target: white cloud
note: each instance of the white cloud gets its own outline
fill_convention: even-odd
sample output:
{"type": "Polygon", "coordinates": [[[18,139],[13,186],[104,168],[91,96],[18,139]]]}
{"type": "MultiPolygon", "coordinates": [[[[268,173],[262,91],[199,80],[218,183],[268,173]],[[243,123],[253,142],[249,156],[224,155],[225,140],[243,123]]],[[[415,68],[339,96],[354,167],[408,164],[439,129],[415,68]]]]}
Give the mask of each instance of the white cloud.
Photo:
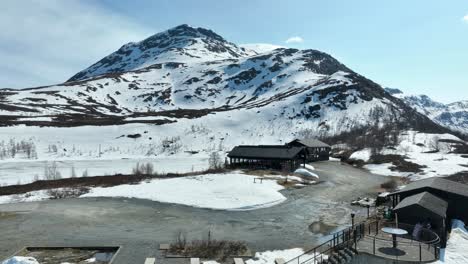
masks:
{"type": "Polygon", "coordinates": [[[30,0],[28,1],[5,1],[0,12],[0,73],[0,87],[10,87],[15,88],[51,84],[64,81],[76,73],[117,49],[124,44],[131,41],[138,41],[154,33],[153,31],[132,21],[127,17],[105,10],[92,2],[72,0],[63,1],[59,0],[30,0]]]}
{"type": "Polygon", "coordinates": [[[463,21],[468,23],[468,14],[466,15],[462,18],[463,21]]]}
{"type": "Polygon", "coordinates": [[[294,36],[289,38],[284,42],[288,44],[301,43],[304,41],[302,37],[296,36],[294,36]]]}

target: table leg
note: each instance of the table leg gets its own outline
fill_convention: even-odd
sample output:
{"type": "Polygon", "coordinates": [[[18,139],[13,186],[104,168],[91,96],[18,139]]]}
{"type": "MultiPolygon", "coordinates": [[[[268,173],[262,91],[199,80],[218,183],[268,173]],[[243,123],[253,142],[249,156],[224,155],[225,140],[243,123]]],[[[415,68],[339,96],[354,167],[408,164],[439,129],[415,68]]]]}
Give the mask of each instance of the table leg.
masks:
{"type": "Polygon", "coordinates": [[[393,242],[393,248],[397,248],[397,238],[395,234],[392,234],[393,242]]]}

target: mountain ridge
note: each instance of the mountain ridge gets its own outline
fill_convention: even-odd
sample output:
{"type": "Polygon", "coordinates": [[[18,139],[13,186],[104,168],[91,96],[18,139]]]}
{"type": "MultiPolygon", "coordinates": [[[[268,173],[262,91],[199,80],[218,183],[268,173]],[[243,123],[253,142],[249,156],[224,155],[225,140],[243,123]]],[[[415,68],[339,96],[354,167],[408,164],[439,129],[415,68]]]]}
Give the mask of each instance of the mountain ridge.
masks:
{"type": "Polygon", "coordinates": [[[392,96],[379,85],[352,70],[327,53],[312,49],[302,50],[287,48],[274,49],[261,54],[241,48],[211,31],[182,25],[154,35],[142,41],[125,45],[118,51],[103,58],[119,58],[108,65],[100,61],[78,73],[67,82],[57,85],[16,90],[6,89],[0,90],[0,117],[5,125],[24,124],[54,126],[103,125],[132,123],[173,124],[184,125],[186,119],[199,119],[205,122],[212,122],[213,127],[230,126],[218,117],[223,116],[241,122],[236,124],[248,130],[269,127],[273,122],[277,126],[290,126],[292,134],[307,130],[317,135],[334,135],[364,127],[402,127],[444,133],[449,131],[409,107],[401,100],[392,96]],[[158,56],[143,57],[141,44],[147,40],[151,43],[146,50],[158,56]],[[238,115],[251,117],[247,121],[238,115]],[[125,51],[131,47],[131,53],[125,51]],[[194,54],[201,55],[194,59],[194,54]]]}
{"type": "Polygon", "coordinates": [[[387,92],[391,93],[394,96],[403,100],[407,104],[419,112],[427,116],[432,120],[437,123],[452,130],[468,135],[468,100],[463,100],[446,104],[438,102],[428,96],[423,94],[415,95],[406,95],[401,90],[392,88],[385,88],[387,92]]]}

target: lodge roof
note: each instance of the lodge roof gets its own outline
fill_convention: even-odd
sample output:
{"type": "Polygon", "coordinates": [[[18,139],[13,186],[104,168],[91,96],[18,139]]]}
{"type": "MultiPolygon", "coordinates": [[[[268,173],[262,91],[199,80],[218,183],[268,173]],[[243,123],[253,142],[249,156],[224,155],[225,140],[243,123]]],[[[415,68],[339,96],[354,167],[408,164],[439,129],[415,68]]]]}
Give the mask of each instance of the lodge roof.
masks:
{"type": "Polygon", "coordinates": [[[446,215],[448,204],[446,201],[428,192],[422,192],[405,198],[393,209],[396,211],[403,208],[409,207],[414,205],[418,205],[442,217],[446,217],[446,215]]]}
{"type": "Polygon", "coordinates": [[[428,188],[436,190],[444,191],[444,192],[456,194],[461,196],[468,197],[468,185],[445,179],[437,177],[433,177],[416,181],[409,184],[402,189],[391,194],[392,195],[405,193],[414,191],[420,189],[426,189],[428,188]]]}
{"type": "Polygon", "coordinates": [[[288,143],[289,144],[295,143],[299,143],[307,147],[329,147],[331,146],[317,139],[311,138],[307,138],[305,139],[296,139],[288,143]]]}
{"type": "Polygon", "coordinates": [[[242,158],[247,158],[270,159],[280,159],[287,160],[296,158],[304,149],[303,147],[294,147],[282,145],[261,145],[255,146],[247,145],[235,146],[229,153],[227,157],[242,158]]]}

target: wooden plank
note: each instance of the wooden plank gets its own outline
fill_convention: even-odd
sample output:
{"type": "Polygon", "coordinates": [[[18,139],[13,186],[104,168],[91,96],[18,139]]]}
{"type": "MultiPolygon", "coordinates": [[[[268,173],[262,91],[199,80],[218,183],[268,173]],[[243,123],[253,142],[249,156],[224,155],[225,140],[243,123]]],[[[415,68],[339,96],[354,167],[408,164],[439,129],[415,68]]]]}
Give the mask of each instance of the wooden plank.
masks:
{"type": "Polygon", "coordinates": [[[200,259],[198,258],[190,258],[190,264],[200,264],[200,259]]]}
{"type": "Polygon", "coordinates": [[[244,262],[242,258],[234,258],[234,264],[244,264],[244,262]]]}
{"type": "Polygon", "coordinates": [[[146,264],[155,264],[156,263],[156,259],[154,258],[146,258],[145,262],[143,263],[146,264]]]}

